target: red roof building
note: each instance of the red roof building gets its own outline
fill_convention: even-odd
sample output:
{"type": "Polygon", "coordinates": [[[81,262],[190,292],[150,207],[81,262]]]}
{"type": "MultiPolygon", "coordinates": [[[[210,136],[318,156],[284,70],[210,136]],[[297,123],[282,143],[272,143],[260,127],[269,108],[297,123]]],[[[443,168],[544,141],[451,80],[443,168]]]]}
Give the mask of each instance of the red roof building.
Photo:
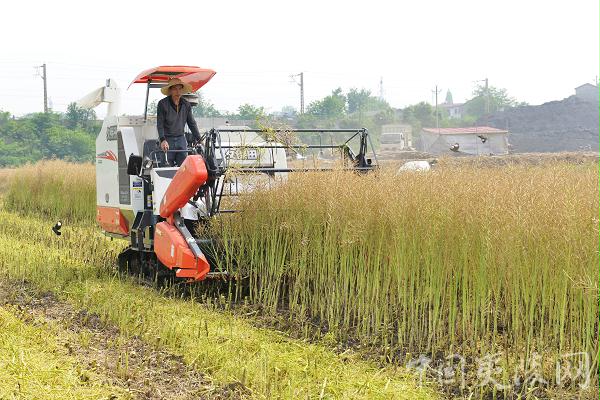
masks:
{"type": "Polygon", "coordinates": [[[422,128],[421,139],[423,151],[436,154],[477,155],[496,155],[508,153],[508,131],[485,126],[477,126],[473,127],[447,128],[422,128]]]}

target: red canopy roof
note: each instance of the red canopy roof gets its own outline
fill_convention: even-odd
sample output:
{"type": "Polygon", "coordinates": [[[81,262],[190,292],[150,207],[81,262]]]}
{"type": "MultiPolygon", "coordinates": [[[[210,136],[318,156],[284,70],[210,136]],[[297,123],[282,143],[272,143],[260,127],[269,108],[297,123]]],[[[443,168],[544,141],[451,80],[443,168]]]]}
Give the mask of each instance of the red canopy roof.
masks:
{"type": "Polygon", "coordinates": [[[135,83],[146,83],[150,81],[155,83],[166,82],[172,78],[178,78],[192,86],[193,91],[196,91],[206,84],[216,73],[215,71],[194,66],[160,66],[146,70],[141,73],[131,82],[130,86],[135,83]]]}

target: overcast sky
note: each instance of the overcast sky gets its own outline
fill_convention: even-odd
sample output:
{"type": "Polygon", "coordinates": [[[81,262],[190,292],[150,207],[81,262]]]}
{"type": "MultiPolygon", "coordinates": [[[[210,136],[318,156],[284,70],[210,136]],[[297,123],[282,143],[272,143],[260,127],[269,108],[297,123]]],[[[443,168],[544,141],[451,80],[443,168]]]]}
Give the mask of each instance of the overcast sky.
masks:
{"type": "MultiPolygon", "coordinates": [[[[160,65],[195,65],[214,69],[218,74],[201,90],[218,109],[233,111],[241,104],[248,103],[265,106],[268,111],[277,111],[287,104],[299,108],[299,87],[290,81],[290,74],[305,72],[305,104],[327,95],[334,88],[366,88],[378,95],[382,77],[385,99],[395,108],[422,101],[432,102],[432,91],[436,84],[442,89],[441,98],[450,89],[456,103],[469,97],[477,80],[489,78],[490,85],[504,88],[518,100],[536,104],[568,97],[578,85],[595,80],[599,67],[599,49],[598,0],[411,1],[284,1],[110,1],[32,1],[20,0],[3,3],[0,27],[0,109],[18,115],[43,110],[42,81],[33,67],[46,62],[49,94],[54,111],[64,111],[67,105],[103,84],[106,78],[113,77],[124,89],[141,70],[160,65]]],[[[138,114],[143,111],[144,88],[133,87],[124,93],[122,112],[138,114]]],[[[103,116],[104,108],[99,106],[98,115],[103,116]]]]}

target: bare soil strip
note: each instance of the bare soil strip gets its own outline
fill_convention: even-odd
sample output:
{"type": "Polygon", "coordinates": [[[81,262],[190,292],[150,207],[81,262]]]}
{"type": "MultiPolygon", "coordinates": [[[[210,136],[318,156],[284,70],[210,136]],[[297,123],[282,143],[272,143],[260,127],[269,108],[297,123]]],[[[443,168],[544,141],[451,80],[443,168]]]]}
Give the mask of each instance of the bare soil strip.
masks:
{"type": "Polygon", "coordinates": [[[107,383],[126,389],[136,399],[240,399],[248,396],[250,391],[238,383],[233,383],[224,387],[215,386],[207,376],[187,366],[181,357],[168,352],[156,349],[138,338],[122,335],[118,328],[104,322],[95,314],[77,310],[69,304],[60,300],[50,292],[40,293],[25,282],[10,281],[0,279],[0,305],[13,305],[18,312],[20,318],[29,323],[48,323],[58,327],[59,341],[63,343],[69,354],[74,356],[84,367],[97,373],[106,379],[107,383]]]}

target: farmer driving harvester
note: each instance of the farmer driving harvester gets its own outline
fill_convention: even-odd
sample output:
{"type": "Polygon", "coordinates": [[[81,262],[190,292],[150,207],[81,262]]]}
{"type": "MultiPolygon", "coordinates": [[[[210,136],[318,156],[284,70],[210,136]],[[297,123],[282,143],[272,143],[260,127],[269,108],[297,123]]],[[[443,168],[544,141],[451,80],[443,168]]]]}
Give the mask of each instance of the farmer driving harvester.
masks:
{"type": "Polygon", "coordinates": [[[184,82],[178,78],[174,78],[169,80],[167,84],[160,90],[166,97],[159,101],[157,107],[157,128],[161,149],[167,153],[167,160],[170,166],[181,166],[187,155],[187,143],[185,135],[185,127],[186,123],[191,131],[193,140],[200,141],[200,134],[195,120],[192,114],[192,106],[182,95],[192,92],[192,88],[190,84],[184,82]]]}
{"type": "Polygon", "coordinates": [[[214,216],[236,212],[234,197],[253,189],[252,185],[244,186],[244,180],[238,181],[238,175],[251,176],[257,182],[286,179],[288,173],[299,171],[329,171],[329,167],[290,168],[287,163],[287,149],[306,150],[338,149],[345,169],[360,172],[367,172],[376,168],[376,157],[366,128],[330,129],[272,129],[273,134],[291,135],[302,134],[317,135],[330,134],[332,139],[338,135],[343,135],[339,141],[331,144],[279,143],[273,135],[264,135],[264,130],[229,126],[211,129],[201,135],[192,114],[193,105],[199,101],[190,93],[200,89],[216,75],[214,70],[194,66],[158,66],[143,71],[134,78],[131,84],[145,84],[146,93],[143,117],[139,115],[119,115],[120,91],[112,79],[80,100],[80,106],[92,108],[106,101],[109,106],[102,127],[96,139],[96,189],[97,221],[107,236],[128,239],[129,247],[119,254],[119,265],[128,271],[145,275],[199,281],[209,278],[227,277],[228,273],[221,262],[222,240],[205,234],[203,227],[214,216]],[[147,116],[150,89],[159,88],[166,97],[157,104],[157,123],[147,116]],[[191,132],[189,156],[186,137],[186,123],[191,132]],[[224,197],[233,201],[220,203],[224,197]],[[170,165],[164,165],[165,158],[170,165]]]}

